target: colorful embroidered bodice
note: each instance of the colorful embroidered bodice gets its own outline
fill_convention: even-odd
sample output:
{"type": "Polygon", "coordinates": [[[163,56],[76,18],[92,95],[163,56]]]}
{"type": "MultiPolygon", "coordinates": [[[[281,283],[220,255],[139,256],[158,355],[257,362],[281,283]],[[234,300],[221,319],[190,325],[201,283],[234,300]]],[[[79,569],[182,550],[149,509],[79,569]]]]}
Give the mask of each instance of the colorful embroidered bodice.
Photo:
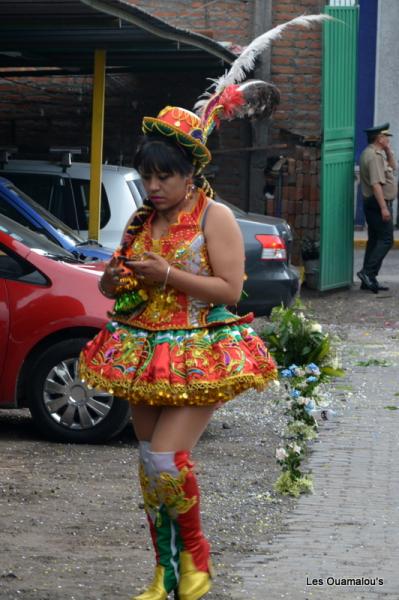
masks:
{"type": "MultiPolygon", "coordinates": [[[[204,192],[200,191],[197,202],[191,212],[181,212],[178,221],[170,226],[168,233],[157,240],[152,240],[152,214],[146,222],[141,232],[136,236],[125,254],[129,257],[137,257],[148,251],[158,253],[163,257],[174,267],[203,276],[211,276],[212,272],[207,252],[202,226],[204,215],[208,205],[208,200],[204,192]]],[[[190,329],[231,322],[239,321],[241,319],[222,306],[214,306],[190,296],[169,286],[156,285],[145,287],[148,296],[148,300],[139,314],[123,315],[115,316],[115,320],[139,328],[151,330],[190,329]]]]}

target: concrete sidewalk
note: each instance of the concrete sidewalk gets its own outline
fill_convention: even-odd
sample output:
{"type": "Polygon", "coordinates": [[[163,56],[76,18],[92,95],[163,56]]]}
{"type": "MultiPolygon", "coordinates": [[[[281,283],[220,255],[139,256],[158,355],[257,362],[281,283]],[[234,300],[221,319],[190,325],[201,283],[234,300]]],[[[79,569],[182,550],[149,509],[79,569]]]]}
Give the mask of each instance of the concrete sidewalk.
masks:
{"type": "Polygon", "coordinates": [[[399,449],[398,426],[399,413],[385,407],[399,404],[398,394],[397,359],[399,352],[399,341],[390,339],[388,347],[384,331],[370,335],[368,331],[352,328],[348,331],[347,358],[353,363],[372,358],[389,361],[390,367],[354,367],[346,382],[353,387],[354,395],[342,416],[323,427],[309,462],[314,477],[315,493],[301,498],[287,522],[287,530],[271,544],[260,547],[258,553],[236,566],[243,581],[243,589],[234,596],[234,600],[300,600],[323,599],[334,600],[384,598],[399,599],[398,543],[399,529],[399,462],[396,455],[399,449]]]}
{"type": "MultiPolygon", "coordinates": [[[[354,233],[354,247],[357,248],[364,248],[366,247],[367,239],[367,227],[366,227],[362,230],[355,230],[354,233]]],[[[394,248],[398,249],[399,247],[399,230],[395,228],[394,233],[394,248]]]]}

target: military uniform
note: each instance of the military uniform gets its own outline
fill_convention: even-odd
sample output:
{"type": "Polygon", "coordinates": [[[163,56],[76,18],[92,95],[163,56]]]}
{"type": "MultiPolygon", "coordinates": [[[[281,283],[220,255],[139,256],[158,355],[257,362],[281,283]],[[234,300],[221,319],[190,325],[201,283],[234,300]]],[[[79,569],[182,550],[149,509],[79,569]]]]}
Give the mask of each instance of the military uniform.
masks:
{"type": "MultiPolygon", "coordinates": [[[[393,244],[394,237],[393,232],[392,203],[397,194],[397,185],[396,172],[389,163],[385,150],[371,143],[364,150],[360,157],[360,180],[362,193],[364,201],[364,212],[368,228],[368,238],[362,271],[357,274],[362,282],[362,287],[377,292],[384,287],[379,285],[376,279],[382,264],[383,260],[393,244]],[[373,188],[374,184],[380,184],[387,207],[391,213],[391,219],[387,221],[383,220],[379,203],[374,194],[373,188]]],[[[367,134],[382,134],[390,137],[388,122],[383,125],[367,129],[367,134]]]]}

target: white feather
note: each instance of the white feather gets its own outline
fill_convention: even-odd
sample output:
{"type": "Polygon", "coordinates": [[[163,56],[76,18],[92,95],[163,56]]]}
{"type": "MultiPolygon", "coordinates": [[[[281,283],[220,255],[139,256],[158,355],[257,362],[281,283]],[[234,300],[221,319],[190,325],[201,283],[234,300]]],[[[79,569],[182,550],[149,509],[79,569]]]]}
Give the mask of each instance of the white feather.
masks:
{"type": "Polygon", "coordinates": [[[214,87],[214,93],[220,92],[228,85],[241,82],[246,76],[248,71],[250,71],[254,68],[256,59],[262,52],[269,48],[273,41],[281,37],[286,28],[293,26],[299,26],[309,28],[318,23],[329,20],[334,20],[334,18],[323,14],[317,15],[304,15],[277,26],[254,39],[250,44],[233,63],[229,71],[216,80],[211,87],[214,87]]]}

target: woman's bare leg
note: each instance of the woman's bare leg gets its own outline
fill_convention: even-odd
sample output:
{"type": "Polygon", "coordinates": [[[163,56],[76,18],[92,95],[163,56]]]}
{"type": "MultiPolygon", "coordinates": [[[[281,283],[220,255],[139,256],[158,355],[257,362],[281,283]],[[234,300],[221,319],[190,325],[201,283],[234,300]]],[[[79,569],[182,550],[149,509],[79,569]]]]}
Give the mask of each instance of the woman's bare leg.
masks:
{"type": "Polygon", "coordinates": [[[132,418],[134,431],[136,436],[139,441],[147,441],[151,442],[151,450],[154,452],[165,452],[183,450],[192,450],[196,444],[209,422],[214,412],[214,407],[200,407],[196,406],[182,407],[166,407],[132,406],[132,418]]]}
{"type": "Polygon", "coordinates": [[[214,407],[187,406],[189,407],[168,407],[162,408],[152,433],[151,442],[151,450],[154,452],[175,452],[181,450],[186,450],[191,451],[196,444],[209,423],[214,411],[214,407]]]}
{"type": "Polygon", "coordinates": [[[162,410],[162,407],[140,406],[132,406],[131,413],[132,411],[132,423],[135,434],[138,441],[151,441],[152,437],[157,421],[162,410]]]}

